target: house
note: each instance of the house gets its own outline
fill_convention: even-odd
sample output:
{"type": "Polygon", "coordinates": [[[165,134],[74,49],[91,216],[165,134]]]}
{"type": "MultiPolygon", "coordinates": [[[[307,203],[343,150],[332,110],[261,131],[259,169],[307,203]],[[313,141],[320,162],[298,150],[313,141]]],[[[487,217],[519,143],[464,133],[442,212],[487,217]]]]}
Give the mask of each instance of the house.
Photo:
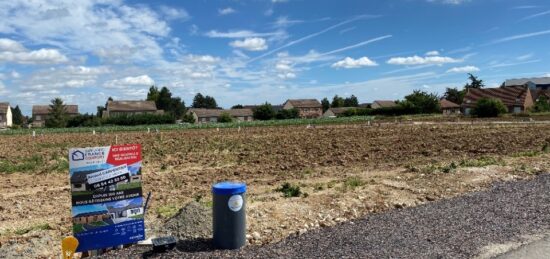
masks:
{"type": "Polygon", "coordinates": [[[11,127],[13,123],[12,122],[12,114],[10,105],[6,102],[0,102],[0,128],[4,128],[11,127]]]}
{"type": "Polygon", "coordinates": [[[253,121],[253,111],[250,109],[231,109],[227,110],[217,109],[205,109],[199,108],[201,109],[189,109],[189,113],[193,116],[195,123],[201,123],[218,122],[219,118],[223,113],[227,113],[238,121],[253,121]]]}
{"type": "Polygon", "coordinates": [[[397,104],[395,101],[387,100],[376,100],[371,104],[371,108],[373,109],[384,108],[389,108],[397,106],[397,104]]]}
{"type": "Polygon", "coordinates": [[[323,115],[323,117],[328,118],[334,118],[342,116],[347,110],[354,109],[358,107],[340,107],[338,108],[329,108],[323,115]]]}
{"type": "Polygon", "coordinates": [[[363,108],[371,108],[372,104],[373,103],[362,103],[358,105],[360,106],[358,107],[363,108]]]}
{"type": "Polygon", "coordinates": [[[125,115],[150,114],[162,114],[165,112],[162,110],[158,110],[156,105],[154,101],[127,100],[120,101],[108,101],[105,109],[102,115],[103,118],[125,115]]]}
{"type": "Polygon", "coordinates": [[[442,111],[443,115],[447,115],[460,114],[461,107],[457,104],[446,99],[441,99],[440,102],[440,107],[442,111]]]}
{"type": "Polygon", "coordinates": [[[461,107],[465,115],[470,115],[472,110],[476,105],[477,101],[483,98],[489,98],[501,100],[503,104],[507,107],[509,113],[519,113],[527,111],[534,104],[531,90],[525,86],[504,86],[506,87],[492,88],[469,89],[465,95],[461,107]]]}
{"type": "Polygon", "coordinates": [[[533,90],[534,89],[539,89],[546,90],[550,89],[550,77],[543,77],[539,78],[532,78],[512,79],[506,80],[504,84],[505,87],[516,86],[526,86],[533,90]]]}
{"type": "MultiPolygon", "coordinates": [[[[241,108],[245,109],[249,109],[253,110],[257,108],[262,105],[245,105],[241,108]]],[[[277,112],[283,109],[283,105],[272,105],[273,110],[276,112],[277,112]]]]}
{"type": "MultiPolygon", "coordinates": [[[[49,116],[50,112],[50,106],[48,105],[34,105],[32,108],[32,116],[33,120],[32,125],[34,127],[43,127],[45,124],[45,122],[49,116]]],[[[67,116],[72,117],[79,115],[78,109],[78,105],[64,105],[67,116]]]]}
{"type": "Polygon", "coordinates": [[[102,221],[110,218],[110,215],[107,210],[102,210],[100,211],[96,211],[77,214],[77,215],[73,216],[73,222],[77,224],[87,224],[99,221],[102,221]]]}
{"type": "Polygon", "coordinates": [[[141,215],[143,214],[143,208],[141,205],[137,204],[131,204],[129,205],[124,207],[116,208],[110,206],[106,209],[108,209],[109,217],[112,219],[122,218],[126,218],[141,215]]]}
{"type": "Polygon", "coordinates": [[[287,110],[290,109],[297,109],[299,113],[299,118],[318,118],[323,115],[323,111],[322,104],[316,99],[288,99],[283,105],[283,109],[287,110]]]}

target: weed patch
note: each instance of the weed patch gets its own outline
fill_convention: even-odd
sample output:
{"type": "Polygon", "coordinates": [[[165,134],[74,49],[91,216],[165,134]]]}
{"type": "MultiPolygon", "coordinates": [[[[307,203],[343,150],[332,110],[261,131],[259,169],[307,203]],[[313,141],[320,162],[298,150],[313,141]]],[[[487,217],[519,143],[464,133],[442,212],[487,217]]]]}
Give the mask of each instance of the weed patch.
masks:
{"type": "Polygon", "coordinates": [[[275,190],[275,191],[283,193],[283,197],[287,198],[292,197],[299,197],[302,193],[299,186],[296,185],[296,186],[289,184],[291,183],[285,182],[280,188],[276,189],[275,190]]]}

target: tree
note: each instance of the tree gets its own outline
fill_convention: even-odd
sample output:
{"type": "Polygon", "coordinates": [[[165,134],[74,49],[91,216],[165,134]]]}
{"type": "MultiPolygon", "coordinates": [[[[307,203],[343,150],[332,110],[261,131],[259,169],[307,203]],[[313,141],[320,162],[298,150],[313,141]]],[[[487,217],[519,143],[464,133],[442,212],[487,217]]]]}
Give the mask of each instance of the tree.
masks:
{"type": "Polygon", "coordinates": [[[218,122],[223,123],[228,123],[233,121],[233,117],[227,112],[222,112],[219,117],[218,122]]]}
{"type": "Polygon", "coordinates": [[[475,89],[479,89],[484,87],[485,86],[482,80],[470,73],[468,73],[469,77],[470,83],[468,83],[463,87],[466,89],[474,88],[475,89]]]}
{"type": "Polygon", "coordinates": [[[97,110],[96,115],[97,117],[101,118],[103,117],[103,113],[105,109],[105,107],[103,106],[97,106],[97,110]]]}
{"type": "Polygon", "coordinates": [[[292,119],[299,118],[299,111],[295,108],[291,108],[293,109],[282,109],[277,112],[275,116],[276,119],[292,119]]]}
{"type": "Polygon", "coordinates": [[[259,120],[270,120],[274,118],[275,114],[275,112],[271,104],[270,104],[266,102],[265,104],[261,105],[254,109],[253,114],[254,119],[259,120]]]}
{"type": "Polygon", "coordinates": [[[243,109],[244,108],[243,105],[239,104],[232,106],[231,109],[243,109]]]}
{"type": "Polygon", "coordinates": [[[446,88],[446,91],[443,96],[446,99],[452,102],[457,104],[461,104],[465,95],[466,91],[464,90],[459,90],[456,88],[446,88]]]}
{"type": "Polygon", "coordinates": [[[205,100],[204,96],[200,93],[197,93],[194,98],[193,100],[192,107],[195,108],[205,108],[205,100]]]}
{"type": "Polygon", "coordinates": [[[349,96],[351,97],[345,98],[344,103],[344,107],[358,107],[359,105],[359,103],[357,97],[353,95],[349,96]]]}
{"type": "Polygon", "coordinates": [[[56,98],[51,100],[51,104],[49,106],[49,112],[48,117],[45,122],[45,126],[49,128],[62,128],[66,127],[67,123],[67,113],[66,108],[61,98],[56,98]]]}
{"type": "Polygon", "coordinates": [[[340,97],[337,95],[336,94],[333,98],[331,105],[332,109],[333,108],[343,107],[344,105],[344,98],[340,97]]]}
{"type": "Polygon", "coordinates": [[[477,102],[472,112],[472,114],[477,116],[480,117],[497,117],[502,114],[507,112],[507,108],[506,107],[502,102],[501,100],[492,98],[482,98],[477,101],[477,102]]]}
{"type": "Polygon", "coordinates": [[[540,96],[536,101],[534,105],[531,109],[531,111],[536,113],[541,112],[549,112],[550,110],[550,104],[549,99],[545,96],[540,96]]]}
{"type": "Polygon", "coordinates": [[[323,113],[329,109],[330,108],[330,104],[329,100],[325,97],[326,98],[323,98],[321,102],[323,110],[323,113]]]}
{"type": "Polygon", "coordinates": [[[147,101],[155,101],[155,104],[159,98],[159,95],[160,93],[157,87],[153,85],[154,86],[151,86],[147,95],[147,101]]]}
{"type": "Polygon", "coordinates": [[[439,97],[435,94],[430,94],[419,90],[415,90],[412,94],[405,96],[405,102],[403,106],[407,105],[411,105],[416,109],[418,113],[428,114],[429,113],[438,113],[440,110],[439,97]]]}
{"type": "Polygon", "coordinates": [[[24,121],[24,116],[23,116],[21,111],[18,105],[17,104],[15,108],[11,108],[12,114],[12,120],[14,125],[19,125],[19,126],[23,125],[24,121]]]}
{"type": "Polygon", "coordinates": [[[210,96],[206,95],[204,99],[205,103],[205,108],[212,109],[217,109],[218,107],[216,102],[214,98],[210,96]]]}

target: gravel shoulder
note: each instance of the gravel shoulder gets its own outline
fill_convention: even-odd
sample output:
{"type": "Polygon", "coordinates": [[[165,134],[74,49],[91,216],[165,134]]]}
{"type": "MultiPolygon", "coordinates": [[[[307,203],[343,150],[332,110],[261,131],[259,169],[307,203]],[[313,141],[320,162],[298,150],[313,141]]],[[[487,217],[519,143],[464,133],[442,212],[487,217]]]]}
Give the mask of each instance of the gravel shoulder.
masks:
{"type": "Polygon", "coordinates": [[[193,257],[270,258],[313,258],[317,257],[328,258],[462,258],[487,258],[499,255],[486,252],[492,246],[514,242],[524,242],[526,237],[550,233],[550,175],[545,174],[526,181],[499,183],[486,191],[473,193],[458,197],[409,208],[395,210],[385,213],[373,214],[361,219],[340,224],[334,227],[323,228],[287,238],[280,242],[263,246],[250,246],[237,251],[227,251],[211,250],[207,240],[189,241],[181,242],[177,249],[165,254],[155,255],[147,253],[147,248],[135,247],[120,251],[114,251],[108,256],[119,257],[155,257],[170,258],[193,257]]]}

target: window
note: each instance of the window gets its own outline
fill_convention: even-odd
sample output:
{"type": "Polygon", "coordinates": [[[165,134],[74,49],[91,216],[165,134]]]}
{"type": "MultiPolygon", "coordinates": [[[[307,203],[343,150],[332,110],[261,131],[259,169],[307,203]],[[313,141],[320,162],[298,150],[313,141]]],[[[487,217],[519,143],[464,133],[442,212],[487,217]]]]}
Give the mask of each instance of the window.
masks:
{"type": "Polygon", "coordinates": [[[77,188],[81,188],[82,186],[82,184],[74,184],[74,187],[77,188]]]}
{"type": "Polygon", "coordinates": [[[139,213],[140,211],[140,209],[138,208],[136,209],[132,209],[129,211],[133,214],[139,213]]]}
{"type": "Polygon", "coordinates": [[[211,117],[210,120],[212,122],[217,122],[217,117],[211,117]]]}
{"type": "Polygon", "coordinates": [[[518,106],[514,107],[513,112],[514,113],[521,113],[521,107],[516,107],[518,106]]]}
{"type": "Polygon", "coordinates": [[[43,120],[42,119],[41,115],[36,115],[36,120],[41,121],[39,120],[43,120]]]}

